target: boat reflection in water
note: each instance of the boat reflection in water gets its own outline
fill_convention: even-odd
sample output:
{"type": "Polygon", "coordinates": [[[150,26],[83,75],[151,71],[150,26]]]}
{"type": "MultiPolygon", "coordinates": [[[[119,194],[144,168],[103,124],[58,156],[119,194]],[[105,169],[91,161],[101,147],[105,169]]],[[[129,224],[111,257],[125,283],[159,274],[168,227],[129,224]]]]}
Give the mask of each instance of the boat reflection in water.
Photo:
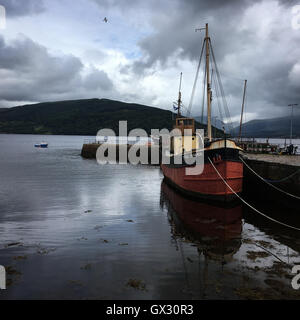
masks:
{"type": "Polygon", "coordinates": [[[176,191],[163,181],[161,187],[161,207],[167,208],[168,216],[172,229],[172,233],[175,238],[183,238],[193,243],[197,246],[199,254],[203,253],[204,257],[210,259],[219,261],[223,263],[229,262],[234,254],[238,251],[241,245],[242,221],[242,206],[239,204],[233,207],[222,207],[187,198],[176,191]]]}

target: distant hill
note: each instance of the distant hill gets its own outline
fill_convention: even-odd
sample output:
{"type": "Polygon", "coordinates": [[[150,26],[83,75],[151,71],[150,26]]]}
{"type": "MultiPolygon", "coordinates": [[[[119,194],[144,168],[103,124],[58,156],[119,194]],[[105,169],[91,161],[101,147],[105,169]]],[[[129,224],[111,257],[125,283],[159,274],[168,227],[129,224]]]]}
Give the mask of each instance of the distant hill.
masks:
{"type": "MultiPolygon", "coordinates": [[[[105,99],[88,99],[86,100],[76,100],[41,103],[10,108],[6,109],[0,113],[0,133],[35,134],[77,135],[96,135],[99,130],[105,128],[113,129],[117,133],[120,120],[128,120],[128,131],[137,128],[141,128],[146,130],[150,135],[151,129],[159,129],[166,128],[170,130],[173,128],[173,120],[175,116],[172,112],[143,105],[128,103],[105,99]]],[[[197,128],[204,128],[202,124],[197,124],[197,128]]]]}
{"type": "MultiPolygon", "coordinates": [[[[242,133],[242,137],[252,137],[256,138],[260,137],[271,138],[286,138],[290,137],[290,131],[291,117],[281,117],[283,118],[278,118],[257,120],[253,120],[243,124],[242,133]]],[[[293,137],[300,137],[300,115],[298,115],[293,117],[293,137]]],[[[236,127],[234,130],[235,135],[238,135],[239,127],[236,127]]]]}
{"type": "Polygon", "coordinates": [[[0,108],[0,112],[8,111],[7,110],[7,108],[0,108]]]}

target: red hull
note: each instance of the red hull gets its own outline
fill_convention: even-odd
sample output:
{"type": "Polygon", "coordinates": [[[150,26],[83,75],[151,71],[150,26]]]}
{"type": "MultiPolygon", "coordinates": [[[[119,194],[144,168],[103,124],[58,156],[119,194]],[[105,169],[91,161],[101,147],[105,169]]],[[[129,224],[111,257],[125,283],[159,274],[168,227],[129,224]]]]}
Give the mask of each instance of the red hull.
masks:
{"type": "MultiPolygon", "coordinates": [[[[224,201],[230,201],[235,199],[235,195],[224,183],[210,163],[205,163],[203,173],[200,175],[195,175],[189,176],[185,174],[186,167],[173,167],[168,165],[162,164],[161,167],[166,180],[177,188],[186,193],[202,198],[224,201]]],[[[238,161],[222,160],[214,165],[227,183],[236,193],[242,193],[243,175],[243,164],[238,161]]]]}

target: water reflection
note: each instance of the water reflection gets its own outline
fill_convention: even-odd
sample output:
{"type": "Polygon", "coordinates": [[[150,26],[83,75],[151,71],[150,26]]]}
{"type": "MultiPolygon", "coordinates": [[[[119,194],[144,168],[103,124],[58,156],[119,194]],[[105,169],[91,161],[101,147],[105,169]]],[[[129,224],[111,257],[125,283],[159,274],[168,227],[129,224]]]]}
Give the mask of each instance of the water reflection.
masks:
{"type": "Polygon", "coordinates": [[[167,209],[169,222],[170,222],[172,235],[175,239],[179,237],[195,244],[199,254],[203,253],[206,258],[223,262],[224,263],[231,261],[233,256],[239,249],[241,245],[242,221],[242,206],[238,205],[231,207],[222,207],[202,202],[185,197],[176,191],[163,181],[161,187],[161,207],[167,209]]]}

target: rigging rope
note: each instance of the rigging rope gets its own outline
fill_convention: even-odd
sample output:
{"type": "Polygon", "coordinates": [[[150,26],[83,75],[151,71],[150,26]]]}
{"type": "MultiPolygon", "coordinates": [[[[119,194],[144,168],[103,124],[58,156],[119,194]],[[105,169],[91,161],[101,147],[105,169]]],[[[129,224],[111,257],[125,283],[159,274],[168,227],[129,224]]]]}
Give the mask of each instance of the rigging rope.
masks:
{"type": "Polygon", "coordinates": [[[214,76],[213,80],[215,88],[217,102],[220,118],[223,123],[224,123],[224,118],[222,110],[219,99],[220,97],[219,89],[217,85],[217,83],[216,76],[214,76]]]}
{"type": "MultiPolygon", "coordinates": [[[[192,91],[191,97],[189,105],[187,109],[187,116],[189,117],[191,113],[192,108],[195,95],[196,88],[200,70],[202,61],[205,44],[205,41],[209,41],[213,60],[215,66],[216,76],[212,74],[212,82],[215,82],[215,86],[217,97],[222,97],[223,105],[226,117],[229,123],[223,124],[228,126],[228,131],[232,133],[233,132],[233,128],[231,116],[229,110],[226,99],[219,71],[217,65],[212,45],[211,44],[211,40],[206,40],[206,38],[203,42],[199,61],[195,78],[192,91]],[[218,87],[217,85],[218,82],[218,87]]],[[[201,118],[201,123],[203,123],[204,117],[204,109],[205,95],[206,67],[204,72],[203,91],[202,107],[201,118]]],[[[219,99],[217,99],[220,116],[223,123],[225,118],[224,119],[223,113],[221,109],[219,99]]]]}
{"type": "Polygon", "coordinates": [[[257,209],[255,208],[247,202],[231,188],[231,187],[225,180],[214,165],[211,159],[209,157],[208,159],[214,169],[218,175],[222,180],[227,187],[245,204],[253,210],[264,217],[274,222],[284,226],[295,230],[300,231],[300,228],[297,228],[279,221],[272,218],[263,213],[257,209]]]}
{"type": "Polygon", "coordinates": [[[283,193],[299,200],[300,200],[300,197],[289,193],[277,187],[270,183],[262,177],[255,172],[243,159],[242,157],[239,157],[240,159],[249,170],[251,171],[258,177],[267,184],[277,190],[283,193]]]}
{"type": "Polygon", "coordinates": [[[206,93],[205,87],[206,85],[206,67],[205,69],[203,83],[203,92],[202,107],[201,119],[201,123],[204,124],[204,108],[206,93]]]}
{"type": "Polygon", "coordinates": [[[217,75],[218,82],[220,89],[220,90],[222,97],[225,113],[229,121],[228,126],[230,132],[233,133],[233,128],[231,116],[229,110],[227,103],[223,86],[221,79],[220,73],[218,69],[214,52],[211,42],[210,40],[211,53],[212,53],[213,60],[215,67],[217,75]]]}
{"type": "Polygon", "coordinates": [[[189,117],[191,112],[193,102],[196,88],[198,78],[201,65],[203,54],[204,49],[204,45],[205,41],[204,40],[202,47],[200,57],[196,74],[192,91],[192,93],[190,101],[188,108],[187,116],[189,117]]]}

